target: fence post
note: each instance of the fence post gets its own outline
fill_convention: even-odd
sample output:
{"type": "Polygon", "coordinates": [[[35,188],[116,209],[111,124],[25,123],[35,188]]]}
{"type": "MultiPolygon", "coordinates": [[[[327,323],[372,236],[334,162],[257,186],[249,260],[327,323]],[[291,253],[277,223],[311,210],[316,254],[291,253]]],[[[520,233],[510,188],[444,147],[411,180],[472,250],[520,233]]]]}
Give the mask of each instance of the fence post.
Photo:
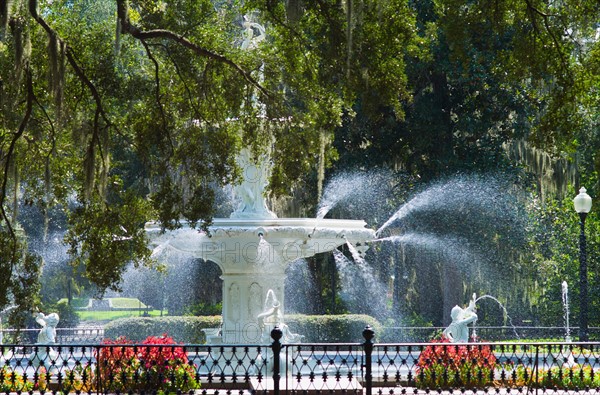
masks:
{"type": "Polygon", "coordinates": [[[271,346],[273,354],[273,373],[274,395],[279,395],[280,389],[280,378],[281,376],[280,371],[281,367],[280,360],[280,355],[282,347],[280,340],[282,338],[283,334],[281,330],[278,326],[275,326],[271,332],[271,336],[273,340],[273,342],[271,346]]]}
{"type": "Polygon", "coordinates": [[[535,348],[536,348],[535,361],[535,385],[536,389],[535,391],[536,395],[538,394],[539,380],[539,347],[536,343],[535,348]]]}
{"type": "Polygon", "coordinates": [[[363,331],[362,334],[365,340],[363,347],[365,355],[365,377],[366,391],[366,395],[372,395],[372,359],[373,345],[374,331],[368,324],[363,331]]]}
{"type": "Polygon", "coordinates": [[[90,346],[90,351],[94,356],[94,348],[96,351],[96,368],[95,366],[96,371],[97,387],[96,392],[99,394],[103,393],[101,376],[100,371],[101,373],[101,356],[102,346],[98,345],[93,345],[95,346],[90,346]]]}

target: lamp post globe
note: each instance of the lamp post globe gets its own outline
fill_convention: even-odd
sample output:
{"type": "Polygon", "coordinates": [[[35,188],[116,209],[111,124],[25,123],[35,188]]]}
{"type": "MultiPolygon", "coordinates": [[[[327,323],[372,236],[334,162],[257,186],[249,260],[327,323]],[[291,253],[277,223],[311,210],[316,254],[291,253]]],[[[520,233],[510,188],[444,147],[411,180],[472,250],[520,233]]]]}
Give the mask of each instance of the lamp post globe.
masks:
{"type": "Polygon", "coordinates": [[[589,340],[588,325],[588,297],[587,264],[586,239],[585,232],[585,220],[587,215],[591,209],[592,203],[591,197],[586,193],[586,189],[580,187],[579,194],[573,199],[575,211],[579,214],[580,220],[580,228],[579,247],[580,251],[579,260],[580,265],[579,270],[580,300],[579,323],[579,341],[585,342],[589,340]]]}

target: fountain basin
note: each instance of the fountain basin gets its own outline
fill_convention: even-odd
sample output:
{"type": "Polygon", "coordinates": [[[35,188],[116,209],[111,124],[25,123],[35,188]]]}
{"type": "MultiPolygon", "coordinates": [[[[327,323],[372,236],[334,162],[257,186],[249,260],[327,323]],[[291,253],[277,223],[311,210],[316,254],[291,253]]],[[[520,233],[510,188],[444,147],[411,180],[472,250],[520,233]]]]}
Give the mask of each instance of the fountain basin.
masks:
{"type": "Polygon", "coordinates": [[[162,232],[159,225],[153,223],[147,224],[146,229],[155,252],[172,249],[186,253],[193,257],[215,262],[221,268],[223,283],[223,302],[221,339],[211,335],[212,344],[241,344],[255,343],[264,338],[269,338],[269,334],[264,334],[257,318],[265,309],[263,305],[269,290],[273,292],[276,300],[280,301],[280,313],[284,315],[284,292],[285,270],[289,263],[300,258],[307,258],[319,253],[331,251],[346,243],[350,243],[360,252],[364,253],[367,249],[366,242],[375,239],[375,231],[366,227],[366,223],[360,220],[301,218],[217,218],[209,228],[209,233],[199,231],[184,223],[180,229],[162,232]]]}
{"type": "Polygon", "coordinates": [[[330,251],[348,242],[358,247],[361,252],[366,251],[366,242],[375,239],[375,231],[366,227],[366,222],[359,220],[302,218],[272,219],[247,219],[217,218],[209,228],[208,234],[195,229],[184,223],[183,228],[162,233],[159,224],[150,223],[146,227],[153,248],[163,245],[218,264],[225,273],[227,266],[235,265],[237,271],[253,273],[262,266],[266,268],[278,265],[282,265],[300,258],[307,258],[319,253],[330,251]]]}

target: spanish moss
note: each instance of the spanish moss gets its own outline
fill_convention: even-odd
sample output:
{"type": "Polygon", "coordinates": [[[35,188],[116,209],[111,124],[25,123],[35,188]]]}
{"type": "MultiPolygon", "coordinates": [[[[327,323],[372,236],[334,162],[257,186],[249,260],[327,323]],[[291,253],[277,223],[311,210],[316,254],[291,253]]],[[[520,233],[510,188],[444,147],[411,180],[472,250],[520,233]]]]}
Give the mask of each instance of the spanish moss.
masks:
{"type": "Polygon", "coordinates": [[[531,145],[526,141],[520,140],[504,144],[504,147],[510,158],[525,165],[529,171],[537,176],[537,181],[542,199],[549,195],[554,195],[563,196],[567,191],[568,185],[576,185],[578,180],[577,165],[564,158],[557,158],[553,157],[548,153],[531,145]]]}
{"type": "Polygon", "coordinates": [[[20,81],[25,64],[28,62],[31,54],[31,44],[29,35],[25,28],[24,21],[21,19],[11,19],[11,25],[15,49],[15,81],[20,81]]]}
{"type": "Polygon", "coordinates": [[[63,96],[65,65],[66,64],[65,60],[66,44],[61,40],[60,40],[56,34],[50,34],[49,39],[48,50],[50,63],[49,72],[49,85],[54,97],[57,115],[60,117],[62,105],[63,96]]]}
{"type": "Polygon", "coordinates": [[[10,13],[12,5],[12,0],[0,0],[0,39],[3,39],[6,31],[8,27],[8,22],[10,18],[10,13]]]}
{"type": "Polygon", "coordinates": [[[89,202],[91,198],[94,187],[95,181],[95,153],[94,144],[90,143],[87,150],[84,161],[85,179],[83,188],[83,192],[85,201],[89,202]]]}

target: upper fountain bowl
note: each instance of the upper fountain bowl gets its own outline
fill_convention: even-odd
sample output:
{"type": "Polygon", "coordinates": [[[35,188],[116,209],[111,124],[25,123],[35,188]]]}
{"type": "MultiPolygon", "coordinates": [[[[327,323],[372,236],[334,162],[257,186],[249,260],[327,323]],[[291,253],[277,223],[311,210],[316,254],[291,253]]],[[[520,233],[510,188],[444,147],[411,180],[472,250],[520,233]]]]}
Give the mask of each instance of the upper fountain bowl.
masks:
{"type": "Polygon", "coordinates": [[[221,266],[234,264],[242,271],[254,272],[258,267],[279,266],[300,258],[305,258],[320,253],[330,251],[346,243],[350,243],[361,252],[366,251],[366,243],[375,239],[375,231],[366,227],[366,223],[360,220],[301,218],[241,219],[237,218],[215,218],[209,229],[209,233],[204,233],[185,224],[180,229],[163,233],[158,224],[153,223],[147,224],[146,229],[150,237],[153,247],[169,245],[173,249],[189,253],[194,256],[213,261],[221,266]],[[240,265],[240,256],[248,265],[240,265]],[[247,266],[246,270],[241,266],[247,266]]]}

